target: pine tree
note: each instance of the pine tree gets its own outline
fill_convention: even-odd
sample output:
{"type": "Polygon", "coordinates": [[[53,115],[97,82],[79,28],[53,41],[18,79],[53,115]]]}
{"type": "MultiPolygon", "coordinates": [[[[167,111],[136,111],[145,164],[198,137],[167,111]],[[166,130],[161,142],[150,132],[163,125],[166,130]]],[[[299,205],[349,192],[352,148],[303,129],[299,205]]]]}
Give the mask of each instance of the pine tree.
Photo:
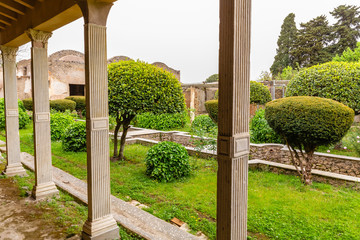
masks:
{"type": "Polygon", "coordinates": [[[330,27],[325,15],[320,16],[315,18],[306,23],[300,23],[301,28],[298,30],[298,34],[293,48],[290,53],[294,58],[294,62],[297,63],[301,67],[307,67],[321,63],[331,61],[333,55],[332,54],[329,47],[333,39],[332,34],[332,28],[330,27]]]}
{"type": "Polygon", "coordinates": [[[273,76],[277,75],[277,74],[282,72],[282,70],[288,66],[294,67],[293,61],[290,52],[293,46],[294,42],[296,38],[297,30],[295,22],[295,15],[294,13],[290,13],[284,20],[281,29],[280,35],[277,42],[278,47],[276,51],[277,53],[275,57],[274,61],[270,69],[271,71],[273,76]]]}
{"type": "Polygon", "coordinates": [[[360,7],[348,5],[340,5],[331,12],[329,13],[338,21],[333,25],[333,30],[336,43],[334,45],[332,51],[334,55],[338,54],[341,55],[348,47],[352,50],[356,49],[357,40],[360,36],[360,10],[359,12],[360,7]]]}

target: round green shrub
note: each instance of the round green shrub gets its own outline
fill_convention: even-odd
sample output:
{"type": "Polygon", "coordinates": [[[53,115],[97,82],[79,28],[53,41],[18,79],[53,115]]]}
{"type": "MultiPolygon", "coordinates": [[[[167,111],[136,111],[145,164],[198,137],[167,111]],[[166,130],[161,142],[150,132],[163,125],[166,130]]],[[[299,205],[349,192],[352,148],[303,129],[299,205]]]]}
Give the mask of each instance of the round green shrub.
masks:
{"type": "Polygon", "coordinates": [[[163,130],[168,130],[176,128],[180,128],[185,126],[185,124],[189,122],[189,118],[187,113],[185,111],[181,113],[167,113],[161,114],[145,113],[137,115],[134,122],[135,122],[135,126],[138,127],[150,129],[163,130]]]}
{"type": "Polygon", "coordinates": [[[31,111],[33,111],[33,103],[32,98],[30,98],[22,100],[24,106],[26,110],[31,111]]]}
{"type": "Polygon", "coordinates": [[[62,148],[66,151],[77,152],[86,151],[86,122],[84,121],[78,121],[73,123],[68,127],[64,133],[62,140],[62,148]]]}
{"type": "Polygon", "coordinates": [[[250,124],[250,141],[253,143],[281,143],[283,142],[281,138],[269,125],[266,119],[265,118],[265,109],[261,109],[257,110],[253,118],[251,119],[250,124]]]}
{"type": "Polygon", "coordinates": [[[64,134],[68,126],[74,122],[73,118],[72,116],[68,114],[64,114],[59,112],[55,113],[53,113],[50,115],[50,119],[51,139],[54,140],[60,140],[64,134]]]}
{"type": "Polygon", "coordinates": [[[259,82],[254,81],[250,81],[250,103],[263,104],[264,104],[272,100],[270,91],[269,90],[265,85],[259,82]]]}
{"type": "Polygon", "coordinates": [[[293,80],[291,80],[287,86],[286,92],[286,96],[314,96],[332,99],[342,103],[353,109],[357,114],[360,113],[360,63],[331,62],[307,68],[303,69],[297,74],[293,80]]]}
{"type": "MultiPolygon", "coordinates": [[[[27,113],[22,101],[20,100],[18,100],[18,104],[19,120],[19,129],[21,129],[25,128],[28,123],[30,123],[30,119],[28,114],[27,113]]],[[[1,98],[0,101],[0,129],[5,129],[5,113],[4,98],[1,98]]]]}
{"type": "Polygon", "coordinates": [[[216,99],[212,100],[210,100],[205,102],[205,107],[211,119],[216,123],[218,122],[218,100],[216,99]]]}
{"type": "Polygon", "coordinates": [[[191,125],[191,131],[196,135],[200,135],[200,136],[208,134],[215,135],[213,134],[217,133],[217,124],[207,115],[200,115],[196,117],[195,118],[191,125]]]}
{"type": "Polygon", "coordinates": [[[64,99],[74,101],[76,103],[75,110],[79,112],[85,111],[86,107],[86,101],[85,96],[69,96],[64,99]]]}
{"type": "Polygon", "coordinates": [[[145,159],[146,167],[146,174],[152,178],[160,182],[170,182],[181,178],[189,175],[190,171],[189,156],[185,147],[177,143],[171,142],[162,142],[157,144],[150,148],[145,159]]]}
{"type": "Polygon", "coordinates": [[[59,99],[57,100],[51,100],[50,103],[50,108],[57,111],[63,112],[67,110],[74,111],[76,106],[76,102],[75,102],[71,100],[63,99],[59,99]]]}
{"type": "Polygon", "coordinates": [[[291,97],[278,99],[266,104],[265,117],[270,127],[287,141],[289,145],[296,147],[304,146],[305,151],[308,150],[315,150],[317,146],[332,144],[338,142],[343,137],[350,127],[354,118],[354,111],[350,108],[340,103],[333,100],[323,98],[302,96],[304,97],[291,97]]]}

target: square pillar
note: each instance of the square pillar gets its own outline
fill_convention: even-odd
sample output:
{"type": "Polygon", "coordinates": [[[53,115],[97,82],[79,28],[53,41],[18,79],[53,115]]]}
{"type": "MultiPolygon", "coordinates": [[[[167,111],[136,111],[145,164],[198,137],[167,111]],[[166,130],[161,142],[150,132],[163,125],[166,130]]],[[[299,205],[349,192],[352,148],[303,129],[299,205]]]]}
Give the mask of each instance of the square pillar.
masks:
{"type": "Polygon", "coordinates": [[[7,161],[6,170],[2,173],[9,176],[13,176],[17,175],[22,176],[26,175],[26,172],[21,163],[20,150],[19,127],[19,113],[18,106],[17,89],[16,66],[16,55],[18,48],[11,47],[1,46],[3,65],[3,77],[4,93],[5,115],[6,143],[7,161]]]}
{"type": "Polygon", "coordinates": [[[32,195],[36,200],[51,197],[58,194],[58,191],[52,179],[52,167],[51,144],[50,121],[49,91],[48,76],[48,67],[47,44],[49,38],[51,37],[52,33],[29,29],[26,33],[32,42],[31,53],[31,70],[32,88],[33,110],[33,120],[35,165],[35,185],[33,189],[32,195]]]}
{"type": "Polygon", "coordinates": [[[217,239],[226,240],[247,240],[247,195],[248,177],[249,137],[250,77],[250,44],[251,0],[220,0],[220,40],[219,63],[219,114],[218,124],[219,128],[218,143],[218,163],[217,202],[217,239]]]}
{"type": "Polygon", "coordinates": [[[108,90],[107,67],[106,28],[106,20],[109,12],[112,5],[111,1],[91,0],[78,0],[77,2],[83,13],[85,23],[84,27],[85,43],[85,72],[86,106],[86,124],[87,146],[87,172],[88,194],[88,218],[84,225],[82,235],[83,239],[119,239],[119,229],[116,222],[111,213],[110,168],[109,139],[108,106],[108,90]]]}

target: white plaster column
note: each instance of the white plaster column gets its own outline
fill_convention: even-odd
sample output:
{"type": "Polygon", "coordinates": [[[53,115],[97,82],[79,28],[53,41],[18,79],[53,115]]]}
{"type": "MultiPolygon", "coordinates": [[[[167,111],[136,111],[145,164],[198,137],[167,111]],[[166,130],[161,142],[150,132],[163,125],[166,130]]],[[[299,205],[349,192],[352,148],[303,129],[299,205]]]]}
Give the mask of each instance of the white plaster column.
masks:
{"type": "Polygon", "coordinates": [[[6,139],[6,148],[7,164],[4,173],[9,176],[19,175],[22,176],[26,175],[26,172],[21,163],[20,150],[19,127],[19,115],[18,106],[17,89],[16,66],[16,55],[18,48],[11,47],[1,46],[3,65],[3,74],[4,96],[5,109],[6,139]]]}
{"type": "Polygon", "coordinates": [[[52,176],[51,140],[50,127],[50,116],[49,95],[48,72],[48,67],[47,44],[49,38],[51,37],[52,33],[29,29],[26,33],[32,42],[31,55],[31,70],[32,88],[33,110],[34,143],[35,163],[35,185],[33,189],[32,196],[36,199],[51,197],[58,194],[58,191],[53,181],[52,176]]]}
{"type": "Polygon", "coordinates": [[[249,137],[249,121],[250,69],[250,42],[251,0],[220,0],[220,40],[219,63],[219,114],[218,161],[217,206],[217,239],[222,240],[243,240],[247,239],[247,197],[248,175],[249,137]]]}
{"type": "Polygon", "coordinates": [[[108,106],[107,52],[106,45],[106,22],[108,14],[112,5],[111,1],[87,0],[78,0],[77,2],[83,13],[85,23],[84,27],[85,39],[85,65],[86,111],[87,151],[87,171],[88,193],[88,218],[83,227],[83,239],[119,239],[119,229],[116,222],[111,213],[110,168],[109,139],[108,106]]]}

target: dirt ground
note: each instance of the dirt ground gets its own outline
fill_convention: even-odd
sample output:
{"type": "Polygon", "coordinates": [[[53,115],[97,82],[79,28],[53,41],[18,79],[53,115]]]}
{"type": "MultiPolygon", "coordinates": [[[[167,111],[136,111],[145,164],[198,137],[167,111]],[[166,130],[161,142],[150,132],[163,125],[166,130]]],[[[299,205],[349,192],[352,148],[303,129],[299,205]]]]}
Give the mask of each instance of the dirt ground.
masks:
{"type": "MultiPolygon", "coordinates": [[[[51,210],[40,206],[39,204],[29,198],[20,197],[20,191],[17,186],[11,178],[0,178],[0,240],[41,240],[66,239],[66,235],[64,233],[67,229],[62,229],[50,220],[46,220],[43,218],[45,214],[51,214],[51,210]]],[[[80,236],[74,236],[70,239],[80,239],[80,236]]]]}

